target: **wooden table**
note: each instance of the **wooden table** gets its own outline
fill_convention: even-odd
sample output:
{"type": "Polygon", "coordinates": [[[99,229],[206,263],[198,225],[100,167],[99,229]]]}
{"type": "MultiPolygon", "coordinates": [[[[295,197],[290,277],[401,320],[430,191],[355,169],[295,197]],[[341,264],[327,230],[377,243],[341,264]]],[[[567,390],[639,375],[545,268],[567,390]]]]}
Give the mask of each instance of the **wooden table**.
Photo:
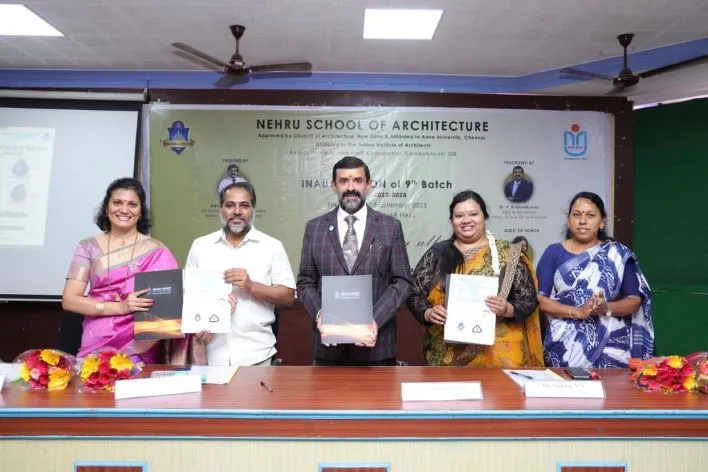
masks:
{"type": "Polygon", "coordinates": [[[113,467],[148,463],[150,472],[193,470],[314,471],[327,469],[323,464],[367,466],[397,471],[466,470],[484,471],[501,470],[556,471],[564,464],[610,468],[581,470],[679,471],[708,471],[708,394],[661,394],[642,392],[632,387],[627,370],[599,370],[607,395],[606,399],[526,399],[520,388],[499,369],[482,369],[414,367],[332,368],[326,367],[246,367],[239,370],[230,385],[205,385],[202,393],[115,401],[110,393],[77,393],[75,386],[60,392],[23,391],[13,388],[3,390],[0,402],[0,470],[68,470],[66,463],[102,463],[113,467]],[[425,381],[482,381],[484,401],[401,403],[400,383],[425,381]],[[49,467],[41,455],[31,453],[39,447],[61,464],[49,467]],[[26,467],[18,469],[12,460],[19,460],[26,467]],[[261,381],[272,388],[272,392],[261,385],[261,381]]]}

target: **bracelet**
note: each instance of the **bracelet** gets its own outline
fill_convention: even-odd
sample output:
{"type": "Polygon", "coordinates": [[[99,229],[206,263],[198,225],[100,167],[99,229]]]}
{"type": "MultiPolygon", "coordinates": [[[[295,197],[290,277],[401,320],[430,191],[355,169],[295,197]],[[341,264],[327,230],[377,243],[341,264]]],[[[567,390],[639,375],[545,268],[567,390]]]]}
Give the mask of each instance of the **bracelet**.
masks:
{"type": "Polygon", "coordinates": [[[514,307],[511,303],[507,302],[506,302],[504,315],[502,316],[505,318],[513,318],[514,316],[514,307]],[[511,317],[509,314],[509,306],[511,306],[512,307],[511,312],[511,317]]]}
{"type": "Polygon", "coordinates": [[[95,308],[98,313],[99,314],[103,314],[105,309],[105,304],[101,302],[100,302],[98,303],[97,303],[95,308]]]}
{"type": "Polygon", "coordinates": [[[572,308],[569,308],[568,311],[568,315],[571,319],[576,320],[578,319],[572,314],[572,308]]]}

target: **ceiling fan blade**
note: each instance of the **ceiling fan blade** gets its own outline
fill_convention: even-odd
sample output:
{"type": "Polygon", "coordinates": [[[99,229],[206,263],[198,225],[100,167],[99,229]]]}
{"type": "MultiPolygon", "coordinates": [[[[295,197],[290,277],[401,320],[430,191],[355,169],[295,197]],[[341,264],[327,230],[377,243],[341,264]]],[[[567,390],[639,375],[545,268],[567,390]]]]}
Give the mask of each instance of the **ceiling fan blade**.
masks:
{"type": "Polygon", "coordinates": [[[559,79],[575,81],[583,81],[594,80],[587,77],[582,77],[575,75],[567,74],[563,74],[558,77],[559,79]]]}
{"type": "Polygon", "coordinates": [[[173,50],[173,54],[189,61],[198,65],[202,67],[216,72],[223,73],[223,68],[218,67],[217,65],[210,62],[205,61],[202,59],[192,55],[180,50],[173,50]]]}
{"type": "Polygon", "coordinates": [[[173,47],[186,53],[194,56],[202,60],[213,64],[219,66],[222,70],[227,67],[226,63],[216,58],[194,48],[184,43],[178,42],[172,44],[173,47]]]}
{"type": "Polygon", "coordinates": [[[282,79],[295,78],[299,79],[313,76],[311,71],[291,71],[289,72],[268,72],[254,73],[250,75],[250,78],[255,80],[268,79],[282,79]]]}
{"type": "Polygon", "coordinates": [[[639,77],[643,79],[654,76],[659,74],[677,70],[691,66],[697,65],[704,62],[708,62],[708,55],[704,55],[676,63],[649,70],[638,74],[639,77]]]}
{"type": "Polygon", "coordinates": [[[308,62],[298,62],[296,63],[290,63],[274,64],[251,66],[249,68],[252,73],[275,72],[297,72],[299,71],[308,72],[312,70],[312,64],[308,62]]]}
{"type": "Polygon", "coordinates": [[[583,70],[571,67],[568,68],[565,68],[560,70],[561,73],[564,74],[577,76],[589,79],[607,80],[611,81],[615,78],[601,74],[583,70]]]}
{"type": "Polygon", "coordinates": [[[217,88],[230,88],[236,85],[241,85],[246,83],[249,81],[249,77],[247,74],[237,75],[229,74],[225,74],[212,85],[217,88]]]}

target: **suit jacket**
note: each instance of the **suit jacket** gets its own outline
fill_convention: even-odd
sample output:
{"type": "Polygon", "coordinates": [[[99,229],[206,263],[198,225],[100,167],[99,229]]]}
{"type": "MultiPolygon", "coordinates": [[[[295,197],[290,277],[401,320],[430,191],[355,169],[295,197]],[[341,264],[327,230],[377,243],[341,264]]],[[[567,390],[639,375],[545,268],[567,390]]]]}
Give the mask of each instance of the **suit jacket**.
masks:
{"type": "Polygon", "coordinates": [[[374,348],[358,347],[353,345],[342,345],[327,347],[321,344],[320,335],[314,324],[313,349],[316,359],[335,360],[348,348],[353,359],[360,361],[375,361],[396,357],[396,328],[395,313],[410,294],[412,283],[411,272],[402,227],[399,220],[367,207],[367,219],[361,247],[351,272],[348,271],[338,233],[337,208],[308,222],[305,229],[300,266],[297,282],[297,294],[309,315],[314,319],[321,308],[321,277],[325,275],[372,275],[372,292],[374,317],[378,327],[378,337],[374,348]]]}
{"type": "Polygon", "coordinates": [[[533,192],[533,183],[528,180],[524,179],[520,181],[516,194],[512,195],[513,186],[514,180],[511,181],[506,184],[504,192],[507,199],[513,202],[525,202],[529,200],[533,192]]]}

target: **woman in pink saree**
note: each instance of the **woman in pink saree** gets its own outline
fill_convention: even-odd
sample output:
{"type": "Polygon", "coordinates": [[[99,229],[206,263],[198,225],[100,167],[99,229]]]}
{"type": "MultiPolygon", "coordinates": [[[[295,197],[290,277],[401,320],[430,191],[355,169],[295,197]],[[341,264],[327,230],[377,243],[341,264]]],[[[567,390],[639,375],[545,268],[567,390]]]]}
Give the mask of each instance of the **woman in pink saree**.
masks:
{"type": "Polygon", "coordinates": [[[94,351],[105,348],[114,348],[128,355],[138,357],[145,363],[164,363],[184,365],[188,362],[199,363],[204,356],[202,343],[195,343],[193,349],[189,349],[191,336],[179,339],[136,341],[134,337],[134,313],[138,311],[148,311],[153,301],[142,296],[147,290],[134,292],[134,273],[178,269],[179,265],[169,250],[160,242],[147,234],[150,226],[149,213],[145,201],[145,192],[140,182],[131,178],[121,178],[110,184],[96,219],[97,224],[104,233],[81,241],[77,246],[70,265],[63,294],[62,305],[65,310],[84,315],[83,332],[78,357],[84,357],[94,351]],[[194,352],[201,347],[201,352],[194,352]]]}

